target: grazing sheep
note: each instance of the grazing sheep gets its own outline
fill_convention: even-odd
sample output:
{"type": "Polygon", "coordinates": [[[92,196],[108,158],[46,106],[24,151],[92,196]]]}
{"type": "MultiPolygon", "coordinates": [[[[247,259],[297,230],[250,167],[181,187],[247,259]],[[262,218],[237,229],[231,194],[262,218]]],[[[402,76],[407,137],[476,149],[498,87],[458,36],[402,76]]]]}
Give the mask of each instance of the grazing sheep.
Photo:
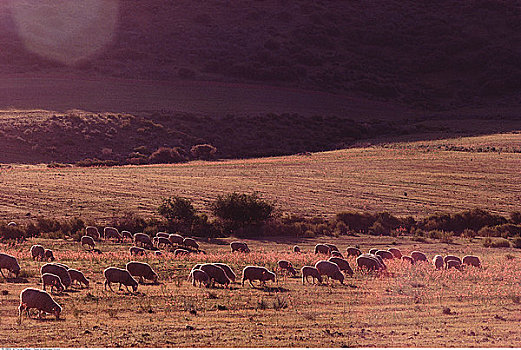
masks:
{"type": "Polygon", "coordinates": [[[387,267],[384,262],[383,258],[381,256],[377,255],[372,255],[370,256],[376,259],[377,259],[381,266],[381,268],[386,269],[387,267]]]}
{"type": "Polygon", "coordinates": [[[55,259],[53,253],[53,251],[49,249],[45,249],[44,253],[44,257],[46,261],[54,261],[55,259]]]}
{"type": "Polygon", "coordinates": [[[348,247],[346,250],[348,258],[349,256],[353,256],[357,257],[361,255],[363,255],[362,254],[361,250],[355,247],[348,247]]]}
{"type": "Polygon", "coordinates": [[[14,222],[12,221],[10,222],[9,222],[7,226],[12,227],[14,227],[18,225],[14,222]]]}
{"type": "Polygon", "coordinates": [[[191,252],[185,249],[179,248],[174,250],[174,255],[175,257],[185,255],[187,255],[191,252]]]}
{"type": "Polygon", "coordinates": [[[84,275],[81,271],[74,269],[68,269],[69,275],[70,273],[71,281],[72,283],[77,282],[81,288],[82,284],[83,283],[88,289],[89,285],[89,281],[84,275]]]}
{"type": "Polygon", "coordinates": [[[292,263],[286,260],[279,260],[277,263],[279,269],[283,272],[287,272],[293,276],[295,276],[297,273],[292,264],[292,263]]]}
{"type": "Polygon", "coordinates": [[[327,260],[338,265],[339,269],[344,272],[351,276],[353,276],[354,273],[348,262],[345,259],[337,257],[332,257],[327,260]]]}
{"type": "Polygon", "coordinates": [[[6,278],[2,270],[2,269],[6,269],[10,272],[9,273],[13,274],[17,277],[19,276],[20,270],[21,270],[16,258],[10,255],[4,253],[0,253],[0,272],[4,278],[6,278]]]}
{"type": "Polygon", "coordinates": [[[374,254],[378,256],[379,256],[383,259],[394,259],[394,255],[390,252],[386,250],[379,250],[374,254]]]}
{"type": "Polygon", "coordinates": [[[376,255],[376,252],[380,249],[374,248],[369,250],[369,254],[374,255],[376,255]]]}
{"type": "Polygon", "coordinates": [[[141,233],[135,233],[133,239],[134,237],[134,243],[137,247],[139,242],[142,246],[146,248],[151,249],[154,247],[150,238],[147,234],[141,233]]]}
{"type": "Polygon", "coordinates": [[[248,280],[252,288],[254,286],[252,282],[256,280],[260,281],[263,284],[270,280],[276,283],[276,275],[264,267],[258,266],[247,266],[243,269],[242,286],[244,286],[244,281],[248,280]]]}
{"type": "Polygon", "coordinates": [[[208,287],[210,282],[210,278],[207,273],[202,270],[198,269],[194,269],[196,270],[192,270],[190,274],[189,279],[191,279],[193,286],[196,286],[196,282],[199,282],[199,286],[200,288],[203,283],[206,287],[208,287]]]}
{"type": "Polygon", "coordinates": [[[329,255],[331,251],[331,248],[328,246],[324,244],[317,244],[315,247],[315,254],[320,254],[329,255]]]}
{"type": "Polygon", "coordinates": [[[413,251],[410,256],[411,256],[415,263],[419,261],[423,261],[427,262],[428,261],[427,257],[424,253],[417,251],[413,251]]]}
{"type": "Polygon", "coordinates": [[[183,243],[184,238],[181,235],[177,234],[170,234],[168,238],[171,243],[174,244],[178,245],[182,245],[183,243]]]}
{"type": "Polygon", "coordinates": [[[378,271],[382,269],[383,269],[383,267],[380,262],[375,256],[368,254],[364,254],[357,257],[356,261],[357,265],[360,269],[366,269],[372,271],[378,271]]]}
{"type": "Polygon", "coordinates": [[[435,255],[433,259],[433,264],[437,270],[438,270],[442,269],[444,265],[444,261],[442,256],[440,255],[435,255]]]}
{"type": "Polygon", "coordinates": [[[336,257],[343,258],[343,255],[338,251],[332,251],[331,254],[332,257],[336,257]]]}
{"type": "Polygon", "coordinates": [[[195,250],[199,250],[199,244],[192,238],[184,238],[183,243],[184,246],[188,248],[191,248],[195,250]]]}
{"type": "Polygon", "coordinates": [[[49,313],[55,315],[56,319],[59,319],[62,309],[60,305],[56,303],[50,295],[45,291],[40,290],[32,288],[25,288],[20,294],[19,318],[21,316],[24,309],[29,317],[29,309],[34,308],[39,311],[39,318],[41,318],[43,312],[49,313]]]}
{"type": "Polygon", "coordinates": [[[468,255],[464,257],[463,258],[463,264],[470,265],[476,267],[481,267],[481,262],[478,256],[468,255]]]}
{"type": "Polygon", "coordinates": [[[65,288],[61,281],[61,279],[57,275],[49,273],[45,273],[41,276],[42,278],[43,290],[46,290],[46,286],[51,286],[51,291],[52,293],[53,287],[58,291],[56,292],[60,293],[65,290],[65,288]]]}
{"type": "Polygon", "coordinates": [[[162,237],[155,237],[157,238],[157,242],[156,245],[158,248],[162,245],[163,246],[173,247],[173,245],[169,240],[168,238],[162,237]]]}
{"type": "Polygon", "coordinates": [[[131,285],[133,292],[137,292],[138,285],[137,281],[132,277],[129,271],[122,269],[114,267],[110,267],[104,270],[104,275],[106,279],[104,283],[105,291],[108,285],[110,290],[114,292],[111,286],[111,283],[119,283],[119,290],[121,290],[124,284],[128,292],[131,291],[127,288],[131,285]]]}
{"type": "Polygon", "coordinates": [[[338,265],[330,261],[323,260],[316,262],[315,266],[319,272],[319,273],[322,277],[324,275],[334,280],[338,280],[341,284],[343,284],[344,278],[344,276],[340,270],[338,265]]]}
{"type": "Polygon", "coordinates": [[[229,278],[228,278],[224,269],[216,265],[212,264],[202,264],[199,269],[204,271],[205,272],[206,272],[210,279],[210,285],[213,286],[215,281],[216,282],[225,286],[229,286],[230,282],[231,282],[229,278]]]}
{"type": "Polygon", "coordinates": [[[300,253],[301,251],[300,247],[297,245],[296,244],[293,248],[293,252],[296,253],[300,253]]]}
{"type": "Polygon", "coordinates": [[[444,257],[444,262],[446,265],[448,261],[453,260],[458,261],[460,265],[462,264],[462,260],[458,257],[453,255],[448,255],[444,257]]]}
{"type": "Polygon", "coordinates": [[[133,277],[139,277],[140,282],[143,283],[143,278],[150,280],[157,284],[158,280],[158,276],[157,273],[153,271],[149,264],[135,261],[132,261],[126,264],[126,268],[133,277]]]}
{"type": "Polygon", "coordinates": [[[395,258],[400,259],[402,258],[402,254],[400,250],[396,248],[389,248],[388,251],[392,253],[395,258]]]}
{"type": "Polygon", "coordinates": [[[312,266],[304,266],[301,268],[302,276],[302,283],[308,282],[309,284],[308,277],[312,276],[312,283],[315,283],[315,279],[317,279],[321,284],[323,280],[318,270],[318,269],[312,266]]]}
{"type": "Polygon", "coordinates": [[[61,263],[54,263],[54,265],[60,266],[66,269],[67,270],[71,269],[66,265],[61,263]]]}
{"type": "Polygon", "coordinates": [[[244,242],[235,241],[230,243],[231,251],[231,252],[235,252],[236,251],[246,253],[250,253],[250,250],[248,246],[245,242],[244,242]]]}
{"type": "Polygon", "coordinates": [[[93,226],[87,226],[85,235],[88,236],[92,237],[94,240],[99,241],[100,237],[100,234],[97,227],[93,226]]]}
{"type": "Polygon", "coordinates": [[[452,268],[461,269],[462,265],[458,260],[448,260],[446,263],[446,268],[448,269],[452,268]]]}
{"type": "Polygon", "coordinates": [[[228,278],[233,282],[235,282],[236,278],[236,276],[235,274],[229,265],[222,263],[215,263],[213,264],[223,269],[225,272],[228,278]]]}
{"type": "Polygon", "coordinates": [[[42,266],[40,271],[42,276],[44,273],[48,273],[53,274],[59,276],[61,281],[65,287],[65,288],[69,288],[70,287],[72,283],[70,275],[68,271],[68,267],[65,267],[65,265],[63,265],[55,263],[49,263],[42,266]]]}
{"type": "Polygon", "coordinates": [[[134,247],[130,247],[129,250],[131,256],[144,255],[145,255],[145,249],[144,249],[140,247],[132,246],[134,247]]]}
{"type": "Polygon", "coordinates": [[[94,249],[95,245],[94,239],[90,236],[84,235],[86,236],[82,236],[81,239],[80,244],[81,242],[82,247],[89,246],[91,250],[94,249]]]}
{"type": "Polygon", "coordinates": [[[156,237],[162,237],[168,239],[170,235],[168,233],[162,232],[158,232],[156,235],[156,237]]]}
{"type": "Polygon", "coordinates": [[[33,245],[31,248],[31,253],[33,260],[40,260],[40,261],[44,259],[44,254],[45,250],[43,246],[41,245],[33,245]]]}
{"type": "Polygon", "coordinates": [[[329,247],[331,252],[335,251],[339,251],[339,250],[336,245],[327,243],[323,244],[329,247]]]}
{"type": "Polygon", "coordinates": [[[126,230],[124,230],[119,233],[121,234],[123,241],[126,238],[130,238],[128,239],[133,240],[133,236],[131,232],[126,230]]]}
{"type": "Polygon", "coordinates": [[[121,234],[119,232],[116,228],[112,227],[105,227],[104,230],[104,238],[107,239],[114,238],[118,241],[116,242],[121,242],[122,238],[121,234]]]}
{"type": "Polygon", "coordinates": [[[415,262],[413,258],[409,256],[402,256],[402,261],[409,262],[409,263],[414,264],[415,262]]]}

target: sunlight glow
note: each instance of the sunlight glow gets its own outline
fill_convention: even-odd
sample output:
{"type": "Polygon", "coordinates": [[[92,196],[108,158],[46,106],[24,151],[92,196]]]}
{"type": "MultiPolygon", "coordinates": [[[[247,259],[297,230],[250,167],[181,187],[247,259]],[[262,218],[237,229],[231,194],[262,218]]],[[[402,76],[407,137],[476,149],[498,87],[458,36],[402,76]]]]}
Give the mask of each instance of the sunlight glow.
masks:
{"type": "Polygon", "coordinates": [[[99,54],[113,39],[118,19],[118,0],[11,0],[10,5],[11,11],[18,29],[18,33],[28,50],[46,58],[69,65],[73,65],[99,54]]]}

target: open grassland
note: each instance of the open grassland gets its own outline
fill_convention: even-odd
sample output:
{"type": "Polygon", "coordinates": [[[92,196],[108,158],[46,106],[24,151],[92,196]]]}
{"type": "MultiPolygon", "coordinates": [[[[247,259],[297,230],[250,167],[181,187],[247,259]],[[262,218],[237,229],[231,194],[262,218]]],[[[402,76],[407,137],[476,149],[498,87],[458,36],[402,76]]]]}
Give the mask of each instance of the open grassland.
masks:
{"type": "MultiPolygon", "coordinates": [[[[61,217],[66,216],[79,216],[89,218],[101,223],[115,215],[128,211],[148,216],[154,215],[162,197],[177,195],[189,198],[201,209],[220,194],[236,191],[243,192],[258,191],[266,198],[275,201],[282,211],[305,215],[331,215],[346,210],[369,211],[388,211],[396,215],[423,216],[437,212],[450,212],[477,207],[505,215],[519,209],[521,195],[521,154],[512,152],[474,152],[446,151],[435,146],[442,141],[433,141],[430,148],[419,147],[430,142],[409,143],[404,148],[390,148],[377,146],[318,153],[307,156],[295,156],[207,162],[199,161],[174,165],[127,166],[103,168],[48,168],[43,165],[5,165],[0,168],[1,199],[0,216],[6,219],[20,219],[31,216],[61,217]]],[[[513,149],[519,147],[520,133],[472,138],[474,143],[492,142],[513,149]]],[[[468,139],[444,141],[448,145],[459,142],[469,145],[468,139]]]]}
{"type": "MultiPolygon", "coordinates": [[[[520,347],[521,341],[518,325],[521,320],[521,254],[515,249],[483,248],[478,240],[459,240],[453,244],[415,242],[406,237],[349,237],[294,241],[282,238],[276,240],[248,241],[252,254],[229,253],[228,240],[200,243],[207,253],[175,258],[169,252],[160,258],[150,255],[138,258],[151,264],[160,276],[160,285],[140,285],[136,295],[103,291],[103,269],[111,265],[122,267],[129,261],[128,248],[130,244],[103,243],[99,246],[104,254],[94,255],[81,250],[77,242],[57,240],[33,240],[17,246],[1,246],[2,251],[17,256],[28,283],[8,283],[0,279],[1,303],[0,341],[4,346],[101,347],[242,347],[247,346],[266,347],[336,347],[347,346],[370,347],[473,347],[520,347]],[[194,287],[186,281],[190,267],[199,262],[226,262],[239,274],[247,264],[262,265],[272,269],[280,258],[291,260],[298,271],[303,264],[312,264],[321,258],[311,252],[315,243],[325,240],[335,244],[344,252],[347,246],[358,244],[361,249],[396,247],[407,253],[416,250],[424,251],[430,259],[437,253],[463,255],[472,253],[481,257],[484,268],[468,268],[463,271],[437,271],[428,264],[411,266],[397,261],[388,262],[388,274],[372,275],[355,270],[355,276],[346,278],[345,285],[302,285],[300,278],[279,278],[278,283],[268,283],[269,288],[254,289],[234,283],[231,289],[194,287]],[[72,290],[54,298],[63,307],[62,320],[56,321],[49,316],[45,320],[17,318],[18,294],[24,287],[39,285],[39,267],[44,264],[30,260],[29,247],[36,242],[54,250],[57,261],[82,270],[91,281],[90,289],[72,290]],[[297,242],[303,250],[302,254],[291,253],[291,246],[297,242]]],[[[354,258],[348,258],[353,267],[354,258]]]]}

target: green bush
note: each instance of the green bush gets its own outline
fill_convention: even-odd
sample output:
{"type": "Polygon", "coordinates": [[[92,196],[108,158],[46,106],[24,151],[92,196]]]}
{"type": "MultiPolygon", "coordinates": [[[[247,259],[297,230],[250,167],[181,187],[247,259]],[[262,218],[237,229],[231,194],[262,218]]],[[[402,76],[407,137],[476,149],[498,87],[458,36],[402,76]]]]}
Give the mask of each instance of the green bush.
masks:
{"type": "Polygon", "coordinates": [[[488,237],[483,240],[483,245],[484,247],[501,248],[507,248],[511,246],[509,241],[507,239],[501,238],[493,240],[492,238],[488,237]]]}
{"type": "Polygon", "coordinates": [[[189,225],[191,225],[194,220],[196,216],[196,210],[193,206],[190,200],[177,196],[173,196],[169,198],[163,198],[162,202],[158,208],[159,214],[166,218],[170,223],[177,221],[189,225]]]}

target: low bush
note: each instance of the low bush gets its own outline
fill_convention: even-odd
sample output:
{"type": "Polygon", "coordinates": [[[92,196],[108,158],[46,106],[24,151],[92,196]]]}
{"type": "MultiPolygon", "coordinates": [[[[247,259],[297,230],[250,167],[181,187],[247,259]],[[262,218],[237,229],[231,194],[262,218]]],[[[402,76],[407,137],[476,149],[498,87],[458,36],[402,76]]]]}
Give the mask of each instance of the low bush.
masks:
{"type": "Polygon", "coordinates": [[[488,237],[483,240],[483,245],[484,247],[501,248],[507,248],[511,246],[510,241],[506,239],[502,238],[496,239],[493,240],[492,238],[488,237]]]}

